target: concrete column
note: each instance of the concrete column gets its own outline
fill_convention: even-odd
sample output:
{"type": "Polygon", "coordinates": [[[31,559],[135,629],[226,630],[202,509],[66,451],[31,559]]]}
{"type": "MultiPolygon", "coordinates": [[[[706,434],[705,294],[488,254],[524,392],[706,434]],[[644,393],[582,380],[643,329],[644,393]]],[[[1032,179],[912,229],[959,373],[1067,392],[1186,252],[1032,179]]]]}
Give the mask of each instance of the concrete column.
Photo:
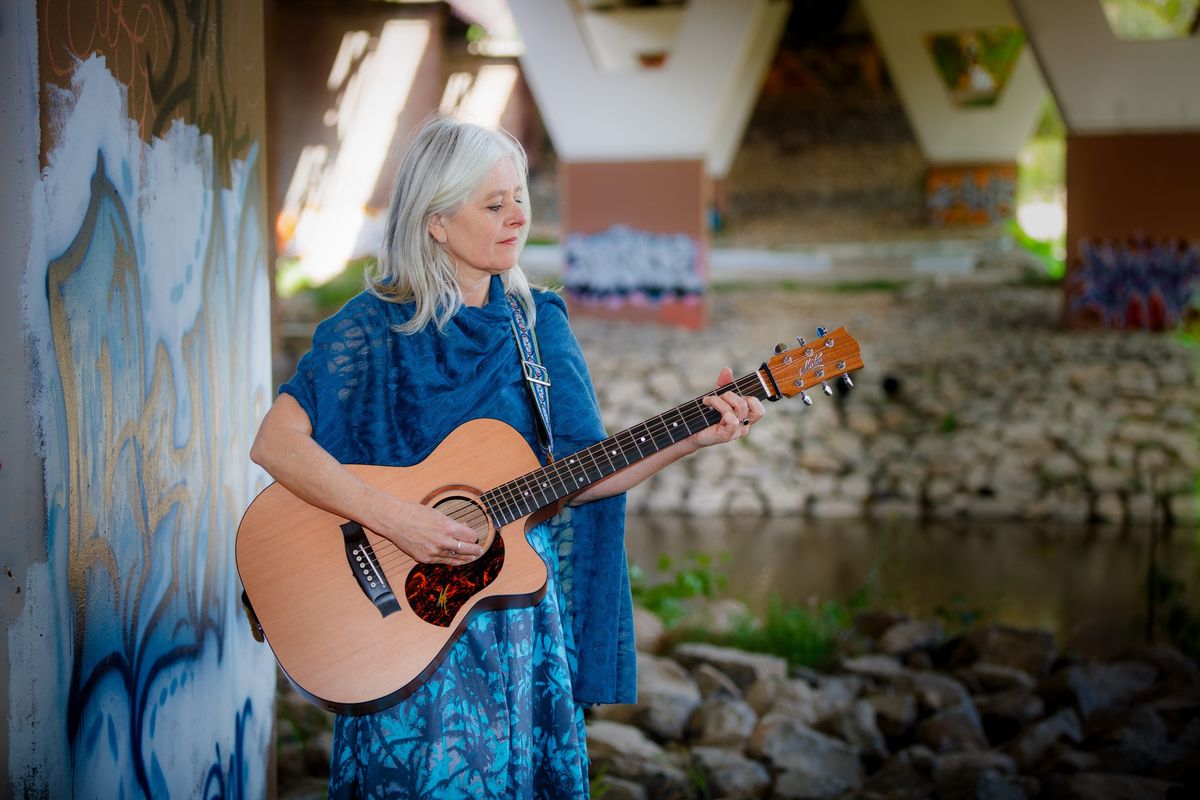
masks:
{"type": "Polygon", "coordinates": [[[964,75],[966,86],[950,87],[938,71],[930,47],[930,37],[961,35],[964,47],[970,47],[973,35],[998,29],[1021,29],[1006,0],[862,0],[862,4],[919,144],[930,163],[925,182],[926,212],[932,224],[969,225],[990,224],[1011,218],[1015,213],[1016,157],[1036,123],[1046,91],[1031,49],[1023,47],[1004,83],[990,104],[971,100],[974,77],[980,81],[978,98],[990,96],[992,76],[985,71],[964,75]]]}
{"type": "Polygon", "coordinates": [[[0,797],[186,797],[208,794],[264,797],[273,741],[275,668],[269,649],[252,641],[240,607],[233,538],[241,512],[267,480],[248,460],[248,447],[271,398],[263,146],[262,6],[260,0],[211,0],[204,22],[186,17],[173,0],[150,0],[130,9],[17,0],[0,11],[5,112],[0,121],[6,159],[2,241],[6,282],[0,353],[5,376],[0,394],[0,499],[5,513],[2,687],[5,781],[0,797]]]}
{"type": "Polygon", "coordinates": [[[571,305],[595,313],[698,327],[704,323],[707,264],[707,217],[712,199],[711,180],[726,175],[791,4],[769,0],[733,3],[716,0],[692,0],[687,6],[593,12],[583,5],[515,0],[510,4],[525,46],[522,67],[558,153],[563,202],[564,276],[571,305]]]}
{"type": "Polygon", "coordinates": [[[1043,3],[1032,0],[1014,0],[1067,124],[1067,268],[1063,315],[1066,325],[1163,328],[1172,326],[1193,311],[1200,275],[1200,105],[1196,76],[1200,74],[1200,39],[1195,36],[1157,41],[1123,41],[1113,33],[1098,2],[1077,0],[1043,3]]]}

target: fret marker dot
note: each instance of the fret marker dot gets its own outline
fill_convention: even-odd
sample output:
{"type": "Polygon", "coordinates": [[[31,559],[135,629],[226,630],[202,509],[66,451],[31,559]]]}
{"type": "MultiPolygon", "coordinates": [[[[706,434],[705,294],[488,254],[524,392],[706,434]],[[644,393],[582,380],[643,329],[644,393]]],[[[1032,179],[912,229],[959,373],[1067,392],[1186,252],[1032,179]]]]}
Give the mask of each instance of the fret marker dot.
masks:
{"type": "Polygon", "coordinates": [[[641,437],[640,440],[641,442],[645,442],[646,440],[646,438],[645,437],[641,437]]]}

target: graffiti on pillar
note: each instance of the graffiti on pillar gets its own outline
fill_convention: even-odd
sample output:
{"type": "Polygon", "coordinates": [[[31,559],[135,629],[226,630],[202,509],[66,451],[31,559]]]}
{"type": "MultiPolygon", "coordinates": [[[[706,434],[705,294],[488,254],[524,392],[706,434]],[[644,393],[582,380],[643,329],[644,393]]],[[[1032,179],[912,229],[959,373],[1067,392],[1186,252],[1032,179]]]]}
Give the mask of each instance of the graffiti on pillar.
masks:
{"type": "Polygon", "coordinates": [[[925,183],[926,205],[931,222],[944,225],[987,225],[1013,218],[1016,181],[1016,164],[997,164],[973,166],[933,166],[927,171],[925,183]]]}
{"type": "Polygon", "coordinates": [[[1110,327],[1160,330],[1174,327],[1196,311],[1200,292],[1200,244],[1176,239],[1153,240],[1141,237],[1130,240],[1099,240],[1085,239],[1080,242],[1078,262],[1068,275],[1069,316],[1073,322],[1093,321],[1110,327]]]}
{"type": "Polygon", "coordinates": [[[272,729],[274,672],[270,653],[251,639],[241,614],[232,535],[241,511],[266,480],[246,456],[257,422],[270,400],[270,346],[264,205],[257,143],[249,141],[228,160],[217,150],[230,144],[178,119],[147,144],[127,106],[127,87],[112,75],[102,55],[77,63],[69,88],[52,92],[54,135],[36,193],[35,244],[27,270],[27,319],[42,380],[36,405],[45,451],[47,564],[30,578],[25,610],[10,634],[11,782],[17,795],[119,797],[256,797],[266,792],[265,768],[272,729]]]}
{"type": "Polygon", "coordinates": [[[564,284],[568,294],[581,301],[618,305],[628,304],[653,305],[668,301],[688,301],[700,298],[704,292],[700,242],[685,234],[655,234],[615,224],[605,231],[589,235],[573,234],[567,237],[565,244],[564,284]]]}
{"type": "Polygon", "coordinates": [[[1024,32],[1007,26],[985,29],[932,34],[926,36],[925,43],[937,72],[945,85],[953,102],[961,107],[985,107],[994,105],[1003,91],[1025,42],[1024,32]]]}

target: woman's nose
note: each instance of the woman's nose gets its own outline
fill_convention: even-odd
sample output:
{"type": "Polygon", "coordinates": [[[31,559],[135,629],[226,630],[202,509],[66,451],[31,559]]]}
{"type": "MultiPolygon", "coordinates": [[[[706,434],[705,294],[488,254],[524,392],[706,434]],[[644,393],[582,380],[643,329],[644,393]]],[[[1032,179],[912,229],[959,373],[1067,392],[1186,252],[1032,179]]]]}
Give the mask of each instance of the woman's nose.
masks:
{"type": "Polygon", "coordinates": [[[513,213],[509,216],[508,224],[512,227],[519,228],[524,227],[527,222],[527,215],[524,209],[520,205],[515,205],[513,213]]]}

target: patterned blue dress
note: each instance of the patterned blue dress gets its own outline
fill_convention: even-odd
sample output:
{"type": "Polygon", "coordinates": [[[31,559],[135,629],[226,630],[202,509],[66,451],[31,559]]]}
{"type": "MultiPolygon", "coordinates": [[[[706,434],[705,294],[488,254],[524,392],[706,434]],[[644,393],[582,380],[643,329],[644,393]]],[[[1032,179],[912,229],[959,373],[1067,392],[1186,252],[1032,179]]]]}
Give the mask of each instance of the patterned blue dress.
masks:
{"type": "Polygon", "coordinates": [[[574,650],[570,626],[562,624],[565,604],[557,574],[552,526],[543,523],[530,531],[529,540],[548,564],[549,582],[544,599],[533,607],[479,613],[431,678],[399,705],[378,713],[361,717],[339,716],[336,720],[330,782],[330,798],[422,798],[452,800],[588,797],[588,765],[582,707],[573,700],[571,679],[574,650]]]}
{"type": "MultiPolygon", "coordinates": [[[[336,719],[329,786],[331,798],[587,798],[588,764],[581,704],[633,701],[637,679],[623,535],[624,502],[621,496],[576,507],[529,532],[530,542],[548,565],[548,586],[543,600],[533,607],[481,612],[472,619],[430,679],[398,705],[367,716],[336,719]]],[[[361,294],[317,328],[311,351],[301,359],[295,376],[280,389],[297,400],[309,416],[315,440],[340,462],[406,466],[423,461],[451,431],[469,419],[488,417],[509,423],[538,451],[533,410],[525,389],[502,287],[495,278],[487,305],[458,311],[443,332],[430,329],[409,336],[394,329],[409,318],[411,308],[361,294]]],[[[561,457],[606,437],[586,366],[567,323],[565,308],[558,296],[537,292],[537,328],[542,357],[553,382],[551,407],[556,453],[561,457]]]]}

